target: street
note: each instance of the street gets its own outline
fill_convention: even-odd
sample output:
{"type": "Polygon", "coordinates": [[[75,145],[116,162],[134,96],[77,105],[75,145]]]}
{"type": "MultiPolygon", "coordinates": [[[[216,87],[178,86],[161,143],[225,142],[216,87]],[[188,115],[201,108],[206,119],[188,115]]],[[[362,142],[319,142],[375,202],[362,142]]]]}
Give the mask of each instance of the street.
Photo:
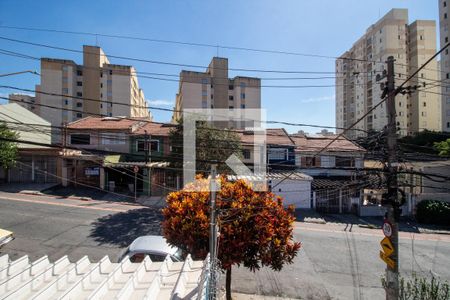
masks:
{"type": "Polygon", "coordinates": [[[96,261],[108,254],[112,260],[117,260],[122,250],[130,244],[135,237],[142,235],[159,233],[159,211],[140,206],[92,201],[87,201],[67,199],[55,199],[50,197],[13,194],[0,192],[0,227],[14,232],[15,239],[0,250],[0,254],[8,254],[14,259],[27,254],[33,260],[47,254],[51,260],[56,260],[67,254],[72,261],[77,260],[87,254],[91,260],[96,261]]]}
{"type": "MultiPolygon", "coordinates": [[[[318,224],[296,223],[295,234],[295,239],[302,242],[302,249],[292,265],[286,265],[281,272],[275,272],[267,268],[263,268],[255,273],[242,268],[233,268],[232,286],[234,291],[238,292],[306,299],[385,299],[385,293],[381,286],[381,278],[384,274],[385,266],[384,262],[379,258],[380,242],[383,237],[381,230],[360,228],[346,224],[318,224]]],[[[450,282],[450,235],[418,234],[406,232],[400,232],[400,272],[405,276],[411,276],[412,271],[429,277],[430,273],[450,282]]]]}
{"type": "MultiPolygon", "coordinates": [[[[66,254],[73,261],[87,254],[93,262],[108,254],[112,260],[116,260],[124,248],[137,236],[148,234],[160,234],[160,215],[158,210],[130,204],[89,201],[4,193],[0,194],[0,227],[14,232],[15,239],[0,250],[0,254],[9,254],[14,259],[27,254],[34,260],[46,254],[51,260],[55,260],[66,254]]],[[[235,292],[307,299],[384,299],[384,291],[381,287],[381,277],[384,273],[384,263],[379,259],[380,242],[382,235],[381,230],[364,228],[343,223],[311,224],[298,221],[295,225],[295,239],[302,242],[302,248],[292,265],[288,265],[280,272],[275,272],[265,268],[253,273],[243,268],[233,268],[232,287],[235,292]]],[[[402,273],[409,277],[413,271],[425,275],[433,274],[450,281],[450,235],[426,234],[417,234],[409,232],[400,232],[400,268],[402,273]]]]}

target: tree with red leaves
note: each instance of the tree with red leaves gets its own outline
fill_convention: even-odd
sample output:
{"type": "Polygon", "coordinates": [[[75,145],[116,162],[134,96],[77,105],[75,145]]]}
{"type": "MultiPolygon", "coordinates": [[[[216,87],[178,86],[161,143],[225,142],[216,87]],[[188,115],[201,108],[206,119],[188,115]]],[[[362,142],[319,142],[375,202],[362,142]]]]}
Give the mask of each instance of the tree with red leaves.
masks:
{"type": "MultiPolygon", "coordinates": [[[[231,269],[233,265],[243,265],[253,271],[257,270],[263,266],[268,266],[277,271],[281,270],[285,263],[291,263],[301,247],[300,243],[293,241],[293,223],[295,219],[292,205],[288,209],[284,209],[282,198],[276,196],[270,192],[257,192],[253,190],[250,184],[242,180],[231,182],[222,177],[219,179],[221,187],[217,194],[216,205],[218,214],[219,240],[218,256],[220,268],[226,273],[226,299],[231,300],[231,269]]],[[[209,180],[198,176],[196,182],[188,185],[187,189],[171,193],[167,197],[167,206],[163,210],[163,232],[168,242],[172,245],[182,249],[198,259],[204,259],[209,251],[209,225],[210,193],[208,192],[209,180]],[[189,192],[194,185],[200,192],[189,192]]]]}

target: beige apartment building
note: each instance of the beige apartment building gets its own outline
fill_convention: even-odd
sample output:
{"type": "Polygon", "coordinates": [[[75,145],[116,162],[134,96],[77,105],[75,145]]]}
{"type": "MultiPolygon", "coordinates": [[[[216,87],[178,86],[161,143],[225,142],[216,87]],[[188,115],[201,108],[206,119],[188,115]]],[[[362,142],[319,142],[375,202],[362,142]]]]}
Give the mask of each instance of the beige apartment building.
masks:
{"type": "MultiPolygon", "coordinates": [[[[445,131],[450,132],[450,57],[449,53],[450,49],[447,48],[441,55],[440,60],[440,79],[443,81],[440,83],[441,87],[440,93],[442,94],[442,130],[445,131]]],[[[445,45],[449,43],[450,35],[449,28],[450,30],[450,8],[449,10],[450,0],[438,0],[439,10],[440,39],[440,48],[444,47],[445,45]]]]}
{"type": "Polygon", "coordinates": [[[14,93],[9,95],[9,103],[15,103],[38,115],[40,115],[40,108],[38,105],[34,105],[36,104],[36,98],[33,96],[26,94],[14,93]]]}
{"type": "MultiPolygon", "coordinates": [[[[188,71],[184,70],[180,73],[179,89],[176,98],[176,102],[172,118],[172,122],[178,121],[182,116],[183,109],[205,109],[209,108],[216,109],[228,109],[231,111],[235,109],[257,109],[261,108],[261,80],[258,78],[238,76],[231,78],[228,77],[228,58],[214,57],[205,72],[188,71]]],[[[219,126],[234,128],[244,128],[246,124],[238,121],[234,122],[220,123],[219,126]]]]}
{"type": "MultiPolygon", "coordinates": [[[[39,115],[50,122],[54,126],[59,126],[89,116],[109,116],[140,117],[152,119],[143,91],[139,87],[135,69],[131,66],[111,64],[101,48],[94,46],[83,46],[83,65],[78,65],[72,60],[41,58],[41,80],[40,85],[36,87],[36,103],[41,105],[39,115]]],[[[53,141],[58,141],[59,137],[55,136],[53,141]]]]}
{"type": "MultiPolygon", "coordinates": [[[[336,126],[340,128],[347,128],[361,118],[373,107],[379,103],[383,92],[379,83],[386,82],[386,79],[376,80],[377,75],[382,76],[386,70],[386,61],[389,56],[393,56],[395,60],[395,78],[396,86],[400,85],[403,81],[436,52],[436,26],[434,21],[424,21],[418,20],[409,25],[407,9],[393,9],[376,23],[368,28],[363,36],[357,40],[353,46],[336,60],[336,126]]],[[[409,82],[410,86],[418,85],[420,91],[416,91],[410,94],[397,94],[396,99],[397,125],[399,135],[406,136],[425,129],[432,130],[440,130],[442,121],[440,97],[436,93],[437,88],[430,85],[437,80],[437,61],[433,60],[427,69],[423,70],[409,82]]],[[[351,130],[346,134],[352,138],[365,135],[369,131],[381,131],[387,123],[386,104],[382,103],[351,130]]]]}

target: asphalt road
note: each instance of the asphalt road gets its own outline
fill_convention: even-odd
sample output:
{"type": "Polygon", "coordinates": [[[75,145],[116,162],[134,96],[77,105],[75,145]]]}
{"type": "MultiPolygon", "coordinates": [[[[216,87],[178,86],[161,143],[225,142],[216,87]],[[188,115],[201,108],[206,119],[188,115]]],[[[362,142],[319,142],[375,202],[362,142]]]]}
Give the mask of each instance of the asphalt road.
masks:
{"type": "MultiPolygon", "coordinates": [[[[302,242],[302,248],[292,265],[287,265],[280,273],[264,268],[254,273],[242,268],[234,268],[232,276],[232,289],[237,292],[306,299],[385,299],[385,293],[381,286],[381,277],[385,271],[385,263],[379,258],[380,242],[383,237],[380,230],[365,229],[346,224],[330,224],[324,225],[300,223],[296,223],[295,239],[302,242]]],[[[428,277],[431,273],[450,282],[450,235],[418,234],[402,232],[400,236],[400,272],[405,276],[411,276],[412,271],[428,277]]]]}
{"type": "MultiPolygon", "coordinates": [[[[8,254],[14,259],[27,254],[33,260],[47,254],[53,262],[66,254],[73,261],[87,254],[92,261],[97,261],[107,254],[115,261],[126,246],[135,238],[141,235],[160,233],[160,215],[158,210],[118,203],[110,203],[102,201],[85,201],[37,196],[27,196],[0,192],[0,228],[13,231],[16,238],[0,250],[0,255],[8,254]]],[[[384,273],[384,263],[379,259],[380,242],[382,235],[380,230],[368,229],[345,223],[312,224],[297,222],[295,230],[295,239],[302,242],[302,248],[292,265],[287,265],[280,273],[264,268],[254,273],[242,268],[233,268],[232,285],[234,291],[244,293],[307,299],[384,299],[384,291],[381,287],[381,277],[384,273]]],[[[402,233],[400,241],[400,267],[402,274],[407,276],[414,272],[427,275],[431,273],[450,281],[450,235],[402,233]]]]}
{"type": "Polygon", "coordinates": [[[45,255],[54,261],[67,254],[71,261],[77,260],[87,254],[91,261],[97,261],[107,254],[112,260],[116,260],[133,239],[141,235],[150,234],[159,234],[159,214],[156,210],[130,205],[97,201],[86,201],[47,197],[12,194],[0,192],[0,227],[14,232],[15,239],[0,249],[0,255],[8,254],[14,259],[28,254],[32,261],[45,255]]]}

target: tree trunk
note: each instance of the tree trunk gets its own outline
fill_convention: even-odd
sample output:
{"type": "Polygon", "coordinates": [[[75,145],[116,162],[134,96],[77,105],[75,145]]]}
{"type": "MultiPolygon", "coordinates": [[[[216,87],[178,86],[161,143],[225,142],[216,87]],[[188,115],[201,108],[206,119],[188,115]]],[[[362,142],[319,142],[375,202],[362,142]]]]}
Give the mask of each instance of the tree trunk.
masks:
{"type": "Polygon", "coordinates": [[[226,300],[232,300],[231,293],[231,265],[226,271],[226,300]]]}

